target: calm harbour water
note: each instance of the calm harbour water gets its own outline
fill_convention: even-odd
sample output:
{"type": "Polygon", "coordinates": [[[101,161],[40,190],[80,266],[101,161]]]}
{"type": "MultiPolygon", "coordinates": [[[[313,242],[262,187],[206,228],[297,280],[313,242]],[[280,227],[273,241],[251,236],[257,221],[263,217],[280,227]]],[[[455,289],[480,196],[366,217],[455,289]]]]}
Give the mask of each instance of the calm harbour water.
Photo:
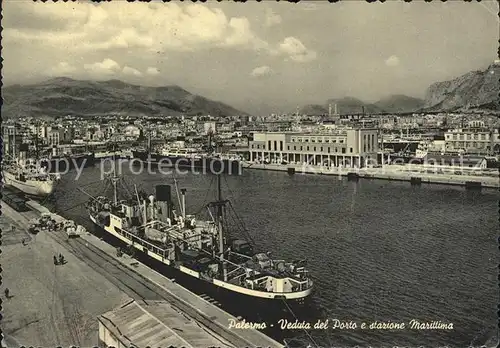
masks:
{"type": "MultiPolygon", "coordinates": [[[[284,173],[253,170],[245,170],[242,176],[230,176],[223,179],[223,195],[231,200],[259,248],[272,250],[273,256],[291,259],[307,258],[309,268],[316,281],[314,300],[323,313],[319,319],[353,321],[359,326],[353,330],[309,330],[312,340],[301,330],[292,330],[285,336],[297,346],[316,345],[323,347],[367,346],[380,347],[398,346],[455,347],[494,345],[498,338],[496,306],[498,302],[498,192],[494,190],[468,191],[460,187],[429,185],[414,187],[405,182],[369,181],[349,182],[345,179],[318,175],[288,175],[284,173]],[[361,330],[359,324],[377,321],[407,323],[413,319],[423,322],[439,321],[453,324],[453,330],[361,330]]],[[[91,194],[102,193],[103,183],[94,183],[100,179],[100,167],[86,168],[79,180],[74,181],[75,173],[65,174],[56,194],[56,207],[64,215],[89,227],[84,208],[78,205],[88,198],[75,188],[82,187],[91,194]]],[[[199,211],[203,205],[213,199],[213,175],[177,175],[179,187],[187,188],[187,213],[199,211]]],[[[157,184],[173,184],[171,176],[143,174],[127,176],[150,193],[157,184]]]]}

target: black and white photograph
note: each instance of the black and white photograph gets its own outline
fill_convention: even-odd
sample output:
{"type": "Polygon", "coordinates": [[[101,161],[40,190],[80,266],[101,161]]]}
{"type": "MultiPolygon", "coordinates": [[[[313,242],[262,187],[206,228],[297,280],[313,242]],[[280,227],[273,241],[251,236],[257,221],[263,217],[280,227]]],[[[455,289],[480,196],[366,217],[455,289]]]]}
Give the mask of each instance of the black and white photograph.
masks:
{"type": "Polygon", "coordinates": [[[354,1],[63,1],[4,0],[1,21],[2,96],[1,115],[1,347],[142,347],[227,348],[442,347],[496,347],[499,341],[500,93],[499,1],[354,1]]]}

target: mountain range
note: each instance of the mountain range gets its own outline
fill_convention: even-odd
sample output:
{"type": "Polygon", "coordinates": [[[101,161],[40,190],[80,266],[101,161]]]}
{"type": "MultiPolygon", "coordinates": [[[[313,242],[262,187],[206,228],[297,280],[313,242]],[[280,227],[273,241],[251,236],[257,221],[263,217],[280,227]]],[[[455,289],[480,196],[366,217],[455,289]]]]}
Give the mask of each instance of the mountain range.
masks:
{"type": "Polygon", "coordinates": [[[4,103],[2,107],[2,113],[4,117],[16,117],[24,115],[41,116],[58,116],[71,115],[85,117],[109,114],[165,116],[170,115],[204,115],[223,116],[244,115],[248,114],[223,103],[211,100],[201,96],[192,94],[178,86],[148,87],[133,85],[117,80],[99,81],[92,81],[76,80],[68,78],[55,78],[38,84],[9,86],[2,89],[4,103]]]}
{"type": "Polygon", "coordinates": [[[393,95],[373,103],[367,103],[358,99],[350,97],[327,100],[325,104],[311,104],[304,106],[301,110],[302,114],[315,115],[324,115],[328,114],[329,105],[332,105],[332,114],[335,103],[339,114],[363,113],[363,106],[366,113],[399,113],[449,111],[456,111],[468,109],[493,110],[500,110],[500,100],[499,96],[500,90],[500,63],[496,62],[484,70],[470,72],[452,80],[433,83],[426,91],[425,99],[421,99],[402,95],[393,95]]]}
{"type": "Polygon", "coordinates": [[[425,100],[424,108],[428,110],[444,110],[479,109],[500,110],[500,61],[496,61],[486,69],[481,71],[473,71],[449,81],[439,82],[432,84],[427,90],[425,100]]]}
{"type": "MultiPolygon", "coordinates": [[[[226,104],[193,94],[176,85],[157,87],[149,87],[134,85],[117,80],[99,81],[76,80],[68,78],[54,78],[41,83],[28,85],[14,85],[2,88],[3,102],[1,115],[5,118],[24,116],[58,116],[71,115],[83,117],[99,116],[105,114],[165,116],[170,115],[204,115],[221,116],[248,115],[248,113],[236,109],[226,104]]],[[[351,114],[368,113],[399,113],[449,111],[456,111],[466,109],[500,110],[499,93],[500,63],[497,61],[486,69],[481,71],[473,71],[452,80],[434,83],[427,90],[424,100],[403,95],[393,95],[373,103],[368,103],[352,97],[328,100],[323,104],[311,104],[303,106],[300,112],[307,115],[327,115],[331,104],[333,113],[336,104],[339,114],[351,114]]]]}
{"type": "Polygon", "coordinates": [[[410,112],[421,109],[424,104],[424,100],[403,95],[394,95],[380,100],[375,103],[367,103],[352,97],[347,97],[339,99],[329,99],[324,105],[314,104],[305,105],[301,110],[302,114],[313,115],[325,115],[329,113],[329,106],[332,105],[332,113],[334,113],[335,104],[337,107],[337,112],[340,114],[361,114],[364,107],[364,112],[368,114],[389,113],[399,113],[410,112]]]}

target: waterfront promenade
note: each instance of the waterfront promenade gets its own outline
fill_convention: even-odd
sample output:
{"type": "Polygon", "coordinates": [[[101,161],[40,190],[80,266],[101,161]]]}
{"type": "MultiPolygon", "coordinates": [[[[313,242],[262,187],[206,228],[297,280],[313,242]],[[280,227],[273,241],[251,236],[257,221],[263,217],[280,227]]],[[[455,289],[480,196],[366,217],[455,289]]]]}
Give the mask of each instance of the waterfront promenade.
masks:
{"type": "Polygon", "coordinates": [[[374,168],[351,168],[329,167],[316,166],[307,164],[268,164],[244,162],[242,168],[249,169],[279,171],[290,172],[291,169],[295,174],[313,174],[328,175],[342,177],[348,177],[353,174],[360,178],[369,179],[375,179],[399,181],[416,182],[430,184],[436,184],[466,186],[472,183],[480,184],[483,188],[500,188],[500,179],[497,173],[492,171],[488,176],[484,175],[460,175],[445,173],[442,174],[416,166],[402,165],[386,165],[382,167],[374,168]]]}
{"type": "Polygon", "coordinates": [[[2,202],[2,227],[4,238],[11,246],[4,247],[2,258],[5,275],[4,281],[14,297],[6,300],[4,307],[4,331],[7,335],[6,343],[10,346],[31,345],[49,346],[64,345],[95,346],[97,342],[98,316],[134,299],[138,301],[166,301],[183,313],[178,313],[177,326],[188,320],[198,324],[189,326],[181,335],[185,341],[194,346],[189,340],[195,337],[205,336],[204,342],[208,342],[213,346],[282,347],[282,345],[257,330],[232,330],[228,328],[229,319],[238,320],[216,306],[128,256],[117,257],[115,248],[89,233],[69,240],[64,232],[41,232],[33,237],[26,232],[30,220],[37,217],[46,209],[38,204],[27,204],[40,212],[19,213],[2,202]],[[69,263],[55,267],[52,256],[62,252],[69,263]]]}

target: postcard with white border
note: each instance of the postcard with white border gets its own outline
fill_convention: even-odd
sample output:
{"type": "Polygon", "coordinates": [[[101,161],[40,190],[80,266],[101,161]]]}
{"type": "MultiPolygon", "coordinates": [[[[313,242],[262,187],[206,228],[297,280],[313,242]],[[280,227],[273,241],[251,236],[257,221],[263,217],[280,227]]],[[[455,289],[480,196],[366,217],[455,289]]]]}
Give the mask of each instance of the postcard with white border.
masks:
{"type": "Polygon", "coordinates": [[[1,210],[1,347],[317,347],[493,347],[498,345],[500,103],[499,6],[497,1],[198,1],[47,1],[7,0],[2,3],[1,210]]]}

